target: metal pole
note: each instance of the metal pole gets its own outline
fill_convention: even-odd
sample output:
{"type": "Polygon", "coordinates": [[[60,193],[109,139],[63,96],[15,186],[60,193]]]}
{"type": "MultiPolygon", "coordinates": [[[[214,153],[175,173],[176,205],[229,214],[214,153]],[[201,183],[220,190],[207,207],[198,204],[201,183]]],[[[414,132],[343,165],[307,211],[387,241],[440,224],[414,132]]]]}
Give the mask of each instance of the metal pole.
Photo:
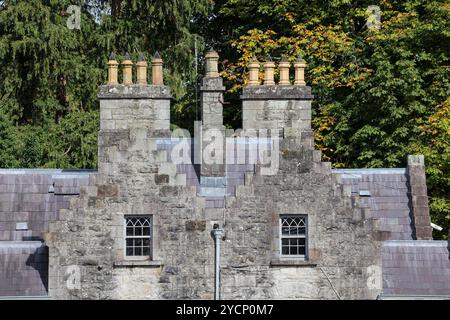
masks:
{"type": "Polygon", "coordinates": [[[195,111],[196,115],[195,116],[195,120],[199,121],[198,110],[198,59],[197,40],[197,36],[195,36],[194,39],[195,58],[195,111]]]}
{"type": "Polygon", "coordinates": [[[213,230],[212,233],[214,237],[215,243],[215,300],[220,300],[220,242],[223,234],[223,230],[219,228],[219,224],[214,224],[213,230]]]}

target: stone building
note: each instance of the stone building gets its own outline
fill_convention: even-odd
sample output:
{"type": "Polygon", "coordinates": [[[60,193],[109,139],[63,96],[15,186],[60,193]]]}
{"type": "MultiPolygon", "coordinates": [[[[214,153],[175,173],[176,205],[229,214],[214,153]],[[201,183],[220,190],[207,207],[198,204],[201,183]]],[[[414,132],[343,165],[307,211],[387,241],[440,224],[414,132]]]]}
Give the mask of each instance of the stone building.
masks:
{"type": "Polygon", "coordinates": [[[289,62],[285,59],[280,60],[280,81],[275,85],[274,76],[275,63],[268,61],[264,64],[264,83],[259,82],[260,64],[256,59],[249,65],[250,79],[242,94],[242,131],[225,129],[222,118],[224,86],[217,70],[218,54],[212,51],[206,54],[206,70],[201,89],[202,122],[196,123],[195,137],[191,137],[180,130],[170,131],[170,89],[162,83],[162,59],[157,54],[152,61],[152,85],[147,85],[147,64],[141,60],[136,65],[136,84],[132,80],[132,60],[122,61],[123,83],[118,83],[118,62],[111,56],[108,65],[108,84],[100,87],[100,130],[98,138],[98,170],[0,170],[0,296],[63,299],[213,299],[217,293],[223,299],[365,299],[414,297],[450,298],[450,261],[447,241],[432,241],[423,156],[408,156],[407,168],[373,169],[332,169],[330,162],[321,162],[321,152],[314,149],[314,135],[311,129],[311,88],[304,83],[305,62],[301,59],[294,64],[295,76],[294,85],[289,82],[289,62]],[[219,256],[215,254],[216,242],[212,234],[221,229],[219,256]],[[220,258],[219,282],[215,282],[215,258],[220,258]]]}

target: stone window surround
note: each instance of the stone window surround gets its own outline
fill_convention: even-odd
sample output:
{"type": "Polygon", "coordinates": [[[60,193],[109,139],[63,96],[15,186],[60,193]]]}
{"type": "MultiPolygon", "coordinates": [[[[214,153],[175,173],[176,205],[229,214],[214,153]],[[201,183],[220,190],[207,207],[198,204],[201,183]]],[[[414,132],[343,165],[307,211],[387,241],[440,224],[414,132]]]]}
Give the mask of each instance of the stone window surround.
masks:
{"type": "Polygon", "coordinates": [[[117,215],[120,220],[118,224],[119,237],[115,240],[115,250],[117,254],[113,264],[114,268],[119,268],[123,267],[127,268],[142,267],[162,267],[163,263],[161,257],[159,246],[159,235],[158,231],[159,223],[158,215],[153,213],[138,213],[134,212],[132,213],[122,213],[117,215]],[[152,238],[152,249],[151,247],[152,256],[145,257],[139,256],[126,256],[125,251],[125,237],[126,233],[125,216],[152,216],[152,232],[151,230],[152,238]]]}
{"type": "Polygon", "coordinates": [[[313,267],[317,266],[317,261],[310,261],[309,255],[310,241],[308,233],[310,228],[310,214],[303,212],[298,212],[294,213],[290,212],[285,212],[281,213],[274,213],[274,216],[272,228],[273,232],[272,241],[272,249],[270,265],[272,267],[313,267]],[[307,224],[306,229],[306,248],[304,257],[295,256],[281,255],[281,216],[291,215],[292,216],[297,215],[306,217],[307,224]]]}

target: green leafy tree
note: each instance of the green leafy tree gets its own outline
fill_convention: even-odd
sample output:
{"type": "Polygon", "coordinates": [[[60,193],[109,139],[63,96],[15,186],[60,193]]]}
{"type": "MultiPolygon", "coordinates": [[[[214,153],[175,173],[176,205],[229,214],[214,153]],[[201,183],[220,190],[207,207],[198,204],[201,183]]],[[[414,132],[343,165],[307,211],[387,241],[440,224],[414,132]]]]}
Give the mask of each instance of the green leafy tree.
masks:
{"type": "Polygon", "coordinates": [[[316,147],[323,151],[324,160],[331,160],[336,167],[388,167],[405,166],[407,153],[424,153],[426,159],[432,221],[448,229],[435,237],[445,237],[449,227],[449,212],[448,101],[450,94],[450,4],[444,0],[332,0],[328,1],[276,0],[81,0],[81,29],[67,29],[67,7],[78,2],[66,0],[2,0],[0,7],[0,167],[41,167],[92,168],[96,166],[98,119],[97,87],[106,80],[106,56],[115,51],[120,58],[128,51],[135,61],[141,51],[149,61],[157,49],[165,61],[164,76],[172,91],[175,99],[171,113],[173,125],[191,129],[196,115],[198,75],[194,65],[202,63],[201,55],[195,57],[194,46],[201,54],[207,45],[214,47],[221,56],[221,68],[227,89],[226,99],[229,103],[224,110],[225,122],[229,127],[239,127],[241,123],[239,93],[246,81],[247,65],[254,54],[262,61],[269,54],[276,59],[285,53],[293,60],[302,55],[308,62],[306,80],[313,88],[313,125],[316,135],[316,147]],[[369,5],[378,5],[381,10],[381,28],[377,29],[367,27],[369,5]]]}
{"type": "Polygon", "coordinates": [[[432,222],[444,228],[442,231],[434,230],[434,237],[437,238],[447,239],[450,228],[450,132],[450,98],[436,108],[436,112],[424,120],[418,119],[420,132],[419,141],[410,146],[411,153],[420,153],[425,155],[426,163],[427,184],[429,193],[432,195],[429,200],[430,209],[432,214],[432,222]]]}
{"type": "Polygon", "coordinates": [[[201,53],[204,48],[203,37],[198,34],[198,21],[208,14],[212,4],[211,0],[113,0],[111,1],[98,1],[105,7],[110,7],[111,14],[102,16],[101,23],[99,27],[101,45],[109,51],[115,51],[121,53],[129,52],[136,59],[139,53],[143,51],[148,61],[157,50],[161,53],[165,67],[164,73],[165,81],[171,88],[175,100],[172,112],[172,122],[181,127],[190,127],[196,111],[192,107],[195,103],[195,87],[197,83],[197,75],[195,67],[195,45],[201,53]]]}
{"type": "Polygon", "coordinates": [[[195,97],[194,42],[202,49],[202,38],[191,31],[197,16],[205,14],[211,5],[209,0],[157,1],[142,0],[138,1],[99,0],[83,1],[55,0],[5,0],[0,2],[0,60],[2,64],[0,71],[0,125],[3,129],[0,135],[0,144],[3,148],[0,157],[0,167],[96,167],[96,135],[98,131],[98,98],[98,86],[105,82],[107,58],[111,52],[117,52],[121,58],[128,51],[135,61],[141,51],[149,61],[156,50],[161,51],[165,64],[165,79],[172,89],[175,99],[173,118],[177,124],[184,126],[193,113],[191,105],[195,103],[195,97]],[[81,6],[81,29],[68,29],[67,22],[71,14],[65,11],[73,4],[81,6]]]}
{"type": "Polygon", "coordinates": [[[262,61],[269,54],[274,58],[286,53],[294,60],[300,53],[308,62],[306,80],[312,87],[315,98],[313,102],[313,124],[316,135],[316,147],[323,151],[324,160],[331,160],[336,167],[398,167],[406,165],[406,155],[416,150],[425,154],[428,166],[430,205],[433,220],[441,223],[448,228],[448,209],[445,195],[450,193],[450,189],[446,179],[449,174],[446,170],[448,161],[442,148],[428,149],[430,143],[425,138],[419,119],[427,119],[434,114],[436,118],[445,117],[438,109],[450,95],[450,72],[449,68],[450,40],[450,6],[448,1],[431,0],[395,1],[354,1],[340,0],[328,1],[224,0],[215,2],[214,17],[205,32],[209,41],[218,45],[224,60],[223,75],[227,80],[229,99],[235,103],[227,110],[236,124],[240,121],[238,93],[246,81],[246,67],[254,54],[262,61]],[[381,29],[367,28],[368,13],[366,9],[370,5],[378,5],[381,10],[381,29]]]}

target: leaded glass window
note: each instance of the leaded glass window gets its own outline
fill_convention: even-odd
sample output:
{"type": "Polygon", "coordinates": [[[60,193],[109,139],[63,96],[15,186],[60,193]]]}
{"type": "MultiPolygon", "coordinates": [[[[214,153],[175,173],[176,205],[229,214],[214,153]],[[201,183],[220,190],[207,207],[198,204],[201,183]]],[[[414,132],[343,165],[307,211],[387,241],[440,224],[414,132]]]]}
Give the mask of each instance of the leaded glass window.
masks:
{"type": "Polygon", "coordinates": [[[125,248],[126,256],[143,257],[151,257],[152,237],[152,216],[129,216],[125,218],[125,222],[126,234],[125,238],[126,246],[125,248]]]}
{"type": "Polygon", "coordinates": [[[303,215],[282,215],[280,218],[280,223],[281,255],[284,256],[289,256],[306,257],[307,239],[307,216],[303,215]]]}

